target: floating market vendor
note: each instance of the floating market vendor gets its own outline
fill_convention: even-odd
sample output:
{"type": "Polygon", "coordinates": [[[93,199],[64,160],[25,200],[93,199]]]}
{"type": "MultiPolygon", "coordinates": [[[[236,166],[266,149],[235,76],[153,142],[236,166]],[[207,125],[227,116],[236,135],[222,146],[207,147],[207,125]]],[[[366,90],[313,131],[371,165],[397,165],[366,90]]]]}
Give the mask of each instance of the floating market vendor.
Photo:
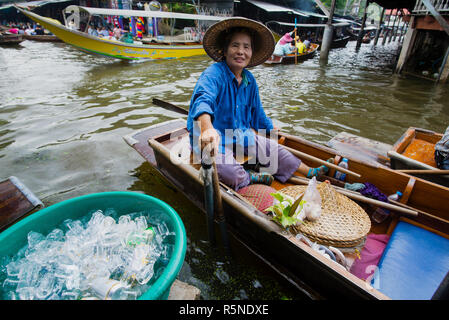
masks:
{"type": "Polygon", "coordinates": [[[261,183],[270,185],[275,178],[282,182],[287,181],[297,169],[309,178],[328,171],[327,167],[310,168],[275,141],[256,134],[255,131],[272,134],[276,132],[271,119],[265,114],[259,94],[258,86],[253,75],[247,68],[259,65],[271,56],[275,43],[271,32],[262,24],[246,18],[229,18],[212,25],[206,32],[203,39],[203,46],[207,54],[217,62],[210,66],[201,74],[192,94],[187,124],[187,128],[190,134],[190,141],[194,154],[194,160],[197,164],[201,159],[201,152],[206,145],[212,143],[219,180],[236,190],[253,183],[261,183]],[[261,172],[247,170],[234,158],[243,152],[259,162],[261,172]]]}

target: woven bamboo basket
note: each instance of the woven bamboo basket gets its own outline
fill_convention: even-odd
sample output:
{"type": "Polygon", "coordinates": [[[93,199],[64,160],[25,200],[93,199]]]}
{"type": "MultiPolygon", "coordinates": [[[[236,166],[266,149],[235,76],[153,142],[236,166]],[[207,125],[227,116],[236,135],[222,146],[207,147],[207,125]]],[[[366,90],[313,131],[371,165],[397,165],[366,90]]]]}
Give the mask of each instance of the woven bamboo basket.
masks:
{"type": "MultiPolygon", "coordinates": [[[[347,197],[339,193],[328,183],[320,183],[317,187],[322,199],[322,209],[321,216],[315,221],[308,221],[306,218],[303,223],[294,228],[297,232],[301,232],[311,240],[321,244],[344,248],[357,247],[363,244],[370,229],[371,225],[370,219],[366,212],[356,203],[347,197]]],[[[296,199],[306,191],[307,186],[301,186],[291,186],[284,188],[279,191],[296,199]]]]}

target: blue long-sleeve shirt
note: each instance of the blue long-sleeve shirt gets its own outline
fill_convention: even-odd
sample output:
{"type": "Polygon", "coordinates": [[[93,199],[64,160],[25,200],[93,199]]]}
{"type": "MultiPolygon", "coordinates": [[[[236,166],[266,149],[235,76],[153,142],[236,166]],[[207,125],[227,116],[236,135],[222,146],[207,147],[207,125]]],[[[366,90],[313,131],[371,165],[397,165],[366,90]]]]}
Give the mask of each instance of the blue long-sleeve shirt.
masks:
{"type": "Polygon", "coordinates": [[[242,73],[242,81],[239,87],[237,80],[225,61],[215,63],[206,69],[201,75],[195,87],[191,98],[188,118],[187,123],[187,128],[190,134],[190,141],[195,152],[199,152],[198,140],[201,132],[198,123],[197,118],[204,113],[210,114],[213,126],[221,136],[220,143],[220,152],[225,153],[225,147],[234,144],[246,147],[255,144],[254,133],[251,128],[256,130],[263,129],[269,131],[273,129],[273,125],[271,119],[267,117],[263,109],[259,94],[259,90],[254,77],[248,70],[244,69],[242,73]]]}

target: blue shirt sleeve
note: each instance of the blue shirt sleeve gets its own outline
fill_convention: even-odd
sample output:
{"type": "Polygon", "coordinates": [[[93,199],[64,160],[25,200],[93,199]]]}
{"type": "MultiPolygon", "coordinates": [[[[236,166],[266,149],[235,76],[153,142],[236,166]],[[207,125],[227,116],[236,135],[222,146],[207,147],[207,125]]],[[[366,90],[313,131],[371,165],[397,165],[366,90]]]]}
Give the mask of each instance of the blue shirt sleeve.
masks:
{"type": "Polygon", "coordinates": [[[251,123],[251,127],[256,130],[265,129],[270,132],[273,128],[272,120],[267,116],[263,108],[262,103],[260,99],[259,90],[258,86],[254,78],[253,80],[254,85],[253,88],[254,91],[252,95],[253,99],[252,103],[253,109],[252,107],[251,123]]]}
{"type": "Polygon", "coordinates": [[[189,114],[189,117],[192,121],[197,119],[201,114],[206,113],[210,114],[213,122],[214,118],[214,112],[216,108],[216,103],[219,92],[219,80],[216,74],[207,69],[200,77],[194,89],[191,99],[189,114]]]}

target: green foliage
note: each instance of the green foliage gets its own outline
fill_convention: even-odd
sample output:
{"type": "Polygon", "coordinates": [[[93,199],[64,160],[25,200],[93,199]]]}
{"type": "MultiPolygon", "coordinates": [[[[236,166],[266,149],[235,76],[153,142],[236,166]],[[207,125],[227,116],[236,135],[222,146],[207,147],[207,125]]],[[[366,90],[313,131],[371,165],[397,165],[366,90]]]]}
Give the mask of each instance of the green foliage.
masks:
{"type": "Polygon", "coordinates": [[[265,210],[273,213],[274,214],[272,220],[276,222],[282,226],[282,227],[286,228],[290,226],[295,225],[299,222],[303,222],[297,218],[297,214],[294,212],[300,212],[304,204],[303,200],[293,202],[292,198],[284,195],[281,193],[270,193],[278,202],[273,205],[265,210]],[[299,207],[299,210],[296,209],[299,207]]]}

